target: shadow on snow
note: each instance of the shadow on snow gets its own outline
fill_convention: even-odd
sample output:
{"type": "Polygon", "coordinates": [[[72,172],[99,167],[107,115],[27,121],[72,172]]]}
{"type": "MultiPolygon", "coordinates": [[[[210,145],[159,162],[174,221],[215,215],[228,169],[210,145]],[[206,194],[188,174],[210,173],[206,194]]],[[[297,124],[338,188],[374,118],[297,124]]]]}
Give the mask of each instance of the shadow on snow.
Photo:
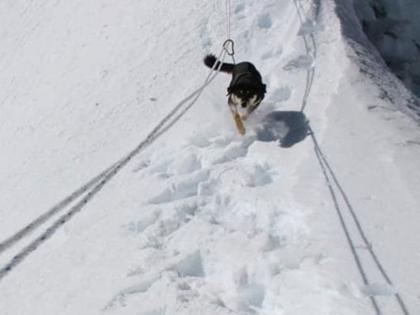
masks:
{"type": "Polygon", "coordinates": [[[260,127],[256,130],[257,138],[258,140],[267,142],[272,141],[279,141],[279,146],[288,148],[305,139],[309,132],[309,126],[308,121],[304,113],[299,111],[275,111],[268,114],[263,120],[260,127]]]}

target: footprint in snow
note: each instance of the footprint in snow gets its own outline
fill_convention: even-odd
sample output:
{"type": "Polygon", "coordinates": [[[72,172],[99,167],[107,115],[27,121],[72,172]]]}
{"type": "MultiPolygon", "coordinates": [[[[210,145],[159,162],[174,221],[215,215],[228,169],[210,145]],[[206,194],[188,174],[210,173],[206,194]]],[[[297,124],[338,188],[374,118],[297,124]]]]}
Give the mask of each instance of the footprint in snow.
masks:
{"type": "Polygon", "coordinates": [[[270,59],[268,58],[276,57],[280,56],[283,52],[283,47],[280,45],[279,45],[274,49],[271,47],[266,48],[262,51],[261,58],[265,60],[270,59]]]}
{"type": "Polygon", "coordinates": [[[200,170],[189,175],[177,176],[164,190],[157,195],[151,198],[148,202],[152,204],[158,204],[167,203],[196,196],[199,189],[200,183],[205,182],[209,179],[209,170],[200,170]]]}
{"type": "Polygon", "coordinates": [[[209,33],[210,33],[208,28],[209,26],[209,19],[207,18],[205,18],[199,27],[199,34],[202,48],[207,51],[211,48],[212,44],[212,41],[209,35],[209,33]]]}
{"type": "Polygon", "coordinates": [[[180,261],[169,269],[175,271],[179,277],[183,278],[188,277],[205,277],[205,273],[203,265],[202,256],[199,250],[185,257],[180,261]]]}
{"type": "Polygon", "coordinates": [[[144,244],[142,248],[152,248],[161,250],[165,248],[166,241],[171,235],[180,229],[184,226],[195,217],[199,209],[196,202],[192,201],[193,202],[187,202],[180,205],[163,210],[161,216],[166,216],[155,221],[147,230],[147,234],[144,235],[144,244]]]}
{"type": "Polygon", "coordinates": [[[160,277],[159,275],[155,275],[148,279],[126,288],[117,293],[111,300],[104,308],[103,311],[108,311],[114,309],[118,307],[124,307],[126,304],[126,299],[130,296],[147,292],[150,288],[160,277]]]}
{"type": "Polygon", "coordinates": [[[143,232],[144,231],[150,226],[156,223],[160,215],[160,211],[156,211],[152,213],[152,214],[145,218],[141,220],[135,221],[133,221],[124,226],[128,231],[134,233],[138,234],[143,232]]]}
{"type": "Polygon", "coordinates": [[[319,25],[317,25],[315,21],[309,19],[302,23],[298,33],[298,35],[303,36],[310,35],[322,29],[321,28],[319,25]]]}
{"type": "Polygon", "coordinates": [[[256,309],[254,308],[261,308],[265,298],[266,290],[265,286],[254,281],[250,277],[245,267],[237,275],[236,283],[238,298],[238,308],[245,311],[251,311],[256,309]]]}
{"type": "Polygon", "coordinates": [[[287,71],[305,70],[309,70],[313,68],[314,66],[314,62],[312,57],[308,55],[301,55],[290,61],[282,68],[287,71]]]}
{"type": "Polygon", "coordinates": [[[248,153],[249,148],[255,141],[255,137],[247,137],[238,141],[233,141],[232,139],[224,138],[217,138],[202,157],[202,164],[212,165],[221,164],[235,160],[245,157],[248,153]]]}
{"type": "Polygon", "coordinates": [[[284,86],[279,88],[278,88],[271,92],[270,98],[274,100],[276,101],[274,102],[282,102],[286,101],[291,97],[292,91],[290,87],[284,86]]]}
{"type": "Polygon", "coordinates": [[[167,272],[178,275],[173,284],[177,284],[177,289],[183,293],[179,295],[180,298],[185,297],[185,293],[192,288],[188,285],[188,278],[204,278],[206,275],[204,270],[202,256],[199,250],[197,250],[180,258],[175,262],[170,263],[156,268],[161,270],[156,270],[147,275],[141,280],[119,291],[104,308],[104,310],[109,310],[125,306],[128,298],[135,295],[147,293],[155,283],[159,282],[162,278],[163,273],[167,272]],[[182,279],[182,282],[178,281],[182,279]]]}
{"type": "Polygon", "coordinates": [[[148,311],[144,313],[139,314],[141,315],[165,315],[167,314],[166,309],[167,308],[160,308],[160,309],[148,311]]]}
{"type": "Polygon", "coordinates": [[[184,151],[177,152],[177,158],[173,160],[173,153],[164,152],[159,154],[156,158],[150,158],[146,160],[141,161],[138,166],[134,170],[134,172],[143,172],[143,176],[146,175],[156,175],[162,178],[169,178],[175,175],[179,175],[191,173],[201,169],[202,167],[201,162],[199,158],[195,152],[187,149],[182,150],[184,151]]]}
{"type": "Polygon", "coordinates": [[[237,5],[236,6],[234,10],[234,13],[237,14],[238,14],[244,11],[245,7],[245,4],[243,3],[241,3],[237,5]]]}
{"type": "Polygon", "coordinates": [[[271,16],[269,13],[265,13],[258,16],[257,23],[258,27],[261,29],[269,29],[271,28],[273,23],[272,20],[271,16]]]}

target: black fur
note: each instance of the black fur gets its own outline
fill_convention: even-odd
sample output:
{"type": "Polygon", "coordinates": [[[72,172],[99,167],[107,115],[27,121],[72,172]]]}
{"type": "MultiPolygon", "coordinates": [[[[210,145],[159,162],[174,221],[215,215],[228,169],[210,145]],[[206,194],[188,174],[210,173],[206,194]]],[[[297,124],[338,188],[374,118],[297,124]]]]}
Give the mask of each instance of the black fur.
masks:
{"type": "MultiPolygon", "coordinates": [[[[217,69],[220,65],[220,63],[214,55],[207,55],[204,59],[204,64],[210,68],[212,68],[217,69]],[[213,65],[217,62],[216,66],[213,65]]],[[[234,65],[229,63],[222,63],[222,65],[220,69],[220,71],[228,73],[232,73],[233,69],[234,69],[234,65]]]]}
{"type": "Polygon", "coordinates": [[[207,55],[204,59],[204,64],[210,68],[217,69],[220,67],[220,71],[232,74],[232,79],[227,90],[229,98],[229,104],[232,110],[237,111],[236,106],[240,105],[247,109],[247,114],[249,114],[258,107],[266,92],[266,86],[263,84],[261,75],[252,63],[248,62],[243,62],[236,64],[227,63],[223,62],[220,66],[220,63],[214,55],[207,55]]]}

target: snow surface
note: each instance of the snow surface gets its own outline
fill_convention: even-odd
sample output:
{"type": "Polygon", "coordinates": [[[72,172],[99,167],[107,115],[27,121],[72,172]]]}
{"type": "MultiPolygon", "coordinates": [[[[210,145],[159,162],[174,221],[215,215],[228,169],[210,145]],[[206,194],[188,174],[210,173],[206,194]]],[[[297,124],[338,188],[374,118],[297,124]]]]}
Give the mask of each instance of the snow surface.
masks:
{"type": "MultiPolygon", "coordinates": [[[[302,0],[232,1],[232,36],[236,43],[236,60],[251,60],[263,75],[268,91],[265,101],[246,124],[247,136],[238,136],[226,104],[225,90],[230,78],[222,73],[205,91],[195,106],[168,132],[129,163],[74,216],[16,266],[4,268],[28,244],[46,230],[57,218],[36,225],[38,229],[6,247],[4,241],[131,151],[179,101],[196,89],[208,74],[201,60],[206,53],[217,53],[226,37],[226,1],[161,0],[45,1],[3,1],[0,5],[0,148],[0,314],[13,315],[64,314],[128,314],[151,315],[184,314],[318,314],[420,314],[420,235],[418,231],[420,219],[420,133],[412,94],[390,73],[365,37],[350,0],[302,0]],[[328,173],[329,187],[316,155],[320,149],[338,182],[328,173]],[[353,255],[357,256],[367,279],[363,279],[353,255]],[[351,252],[343,225],[355,247],[351,252]],[[385,272],[380,271],[372,256],[376,257],[385,272]],[[314,150],[314,139],[319,143],[318,151],[314,150]],[[336,210],[342,211],[341,222],[336,210]]],[[[63,212],[83,197],[76,197],[63,212]]]]}

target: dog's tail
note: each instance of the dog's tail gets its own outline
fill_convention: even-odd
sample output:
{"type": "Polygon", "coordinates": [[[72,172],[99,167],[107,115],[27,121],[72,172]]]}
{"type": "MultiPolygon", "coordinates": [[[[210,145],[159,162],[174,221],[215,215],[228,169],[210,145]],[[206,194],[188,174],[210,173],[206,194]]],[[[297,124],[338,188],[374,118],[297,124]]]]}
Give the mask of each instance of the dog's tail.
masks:
{"type": "Polygon", "coordinates": [[[234,66],[234,64],[222,62],[221,67],[220,66],[220,63],[214,55],[210,54],[204,58],[204,63],[207,67],[216,69],[220,68],[220,71],[230,73],[232,73],[234,66]],[[216,62],[216,66],[215,64],[216,62]]]}

